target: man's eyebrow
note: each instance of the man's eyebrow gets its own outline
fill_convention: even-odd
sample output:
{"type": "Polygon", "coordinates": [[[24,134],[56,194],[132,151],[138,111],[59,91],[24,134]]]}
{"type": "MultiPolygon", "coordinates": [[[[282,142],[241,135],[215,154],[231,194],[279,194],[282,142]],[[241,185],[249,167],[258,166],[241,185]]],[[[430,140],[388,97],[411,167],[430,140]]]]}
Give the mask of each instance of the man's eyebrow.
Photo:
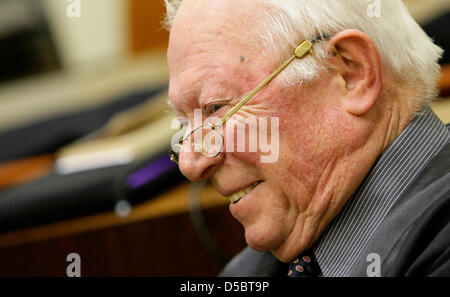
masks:
{"type": "MultiPolygon", "coordinates": [[[[185,99],[187,99],[195,97],[196,99],[201,91],[203,82],[201,81],[200,81],[196,83],[191,87],[187,88],[178,95],[185,99]]],[[[185,113],[178,109],[173,103],[170,96],[169,95],[167,102],[168,108],[169,106],[169,111],[175,114],[175,116],[184,117],[186,117],[185,113]]]]}

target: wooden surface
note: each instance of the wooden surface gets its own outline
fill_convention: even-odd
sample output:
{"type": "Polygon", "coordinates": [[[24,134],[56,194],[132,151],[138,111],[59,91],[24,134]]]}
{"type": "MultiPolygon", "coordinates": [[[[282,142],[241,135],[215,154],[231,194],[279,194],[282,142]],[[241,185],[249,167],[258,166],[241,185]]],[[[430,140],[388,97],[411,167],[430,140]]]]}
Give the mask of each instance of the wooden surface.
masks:
{"type": "Polygon", "coordinates": [[[0,276],[66,276],[66,258],[69,253],[78,253],[81,258],[82,276],[215,276],[222,269],[225,262],[246,246],[242,227],[229,213],[227,200],[219,195],[209,186],[201,193],[201,202],[206,223],[221,257],[217,257],[209,253],[197,235],[188,212],[187,194],[189,185],[185,183],[154,199],[134,207],[129,215],[123,219],[114,213],[105,213],[78,219],[33,228],[0,235],[0,276]]]}
{"type": "Polygon", "coordinates": [[[245,246],[242,228],[230,215],[226,207],[214,207],[204,210],[205,218],[209,229],[216,244],[220,249],[221,259],[208,253],[195,231],[188,214],[182,213],[120,225],[63,236],[41,241],[8,248],[0,249],[0,276],[49,276],[66,277],[66,269],[69,264],[66,260],[67,254],[78,253],[81,259],[81,276],[87,277],[130,276],[152,277],[179,276],[189,277],[206,276],[216,276],[224,266],[225,262],[230,259],[245,246]]]}
{"type": "Polygon", "coordinates": [[[153,49],[161,48],[166,49],[168,44],[169,34],[162,26],[162,23],[164,19],[165,9],[163,1],[143,0],[129,0],[130,26],[129,30],[130,42],[130,50],[132,54],[140,54],[153,49]]]}
{"type": "MultiPolygon", "coordinates": [[[[183,184],[153,199],[135,206],[131,210],[127,217],[120,217],[114,212],[109,212],[76,219],[39,226],[27,229],[0,234],[0,249],[3,248],[32,243],[44,240],[95,230],[130,224],[135,222],[163,217],[181,213],[186,213],[188,210],[188,202],[187,198],[189,186],[188,182],[183,184]]],[[[210,208],[218,206],[228,206],[228,199],[220,196],[211,186],[207,186],[201,195],[201,205],[205,208],[210,208]]]]}
{"type": "Polygon", "coordinates": [[[49,172],[52,168],[54,157],[53,155],[42,155],[44,156],[39,156],[10,161],[8,162],[0,163],[0,190],[9,187],[20,184],[44,175],[49,172]]]}
{"type": "Polygon", "coordinates": [[[441,96],[444,97],[450,97],[450,65],[444,65],[441,70],[442,74],[438,84],[441,91],[441,96]]]}

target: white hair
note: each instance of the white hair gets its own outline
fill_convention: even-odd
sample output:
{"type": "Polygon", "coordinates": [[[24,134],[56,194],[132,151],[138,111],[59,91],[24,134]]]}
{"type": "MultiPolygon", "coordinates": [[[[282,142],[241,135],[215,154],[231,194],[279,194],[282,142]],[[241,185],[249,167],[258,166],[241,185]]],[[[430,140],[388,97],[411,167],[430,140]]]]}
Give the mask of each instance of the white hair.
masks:
{"type": "MultiPolygon", "coordinates": [[[[412,17],[401,0],[256,0],[266,5],[265,17],[262,21],[258,37],[272,53],[277,53],[281,60],[292,54],[292,48],[296,47],[300,41],[318,36],[332,36],[346,29],[357,29],[369,35],[375,43],[379,52],[382,65],[390,69],[404,82],[417,89],[416,95],[421,97],[421,107],[437,97],[438,92],[436,83],[440,74],[440,67],[438,62],[443,52],[426,34],[412,17]],[[378,5],[380,16],[371,15],[369,10],[377,7],[373,5],[378,5]]],[[[319,70],[325,67],[311,56],[295,62],[293,66],[283,74],[286,83],[290,84],[309,81],[317,77],[319,70]]],[[[170,29],[177,10],[183,0],[165,0],[167,9],[166,28],[170,29]]],[[[320,58],[327,58],[329,51],[322,42],[315,47],[316,55],[320,58]]]]}

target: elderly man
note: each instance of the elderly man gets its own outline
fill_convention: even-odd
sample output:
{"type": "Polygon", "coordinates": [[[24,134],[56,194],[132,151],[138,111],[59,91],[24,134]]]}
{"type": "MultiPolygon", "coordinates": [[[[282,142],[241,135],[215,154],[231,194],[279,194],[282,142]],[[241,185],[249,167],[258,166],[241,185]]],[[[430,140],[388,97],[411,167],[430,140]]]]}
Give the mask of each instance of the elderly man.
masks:
{"type": "MultiPolygon", "coordinates": [[[[221,194],[230,198],[230,212],[243,226],[248,247],[233,259],[222,272],[222,276],[389,276],[450,275],[450,216],[449,131],[430,109],[428,104],[437,97],[436,82],[439,75],[438,59],[443,53],[418,26],[400,0],[373,1],[359,0],[185,0],[167,2],[167,24],[171,32],[168,53],[170,76],[170,103],[186,128],[170,150],[172,160],[177,161],[183,174],[192,181],[210,180],[221,194]],[[230,139],[247,144],[249,138],[240,139],[226,123],[242,123],[255,118],[278,119],[270,123],[267,137],[276,143],[278,152],[272,162],[261,159],[268,154],[258,146],[256,150],[235,150],[227,145],[230,139]],[[205,145],[202,136],[216,132],[209,145],[205,145]],[[218,119],[205,124],[207,116],[218,119]]],[[[248,125],[244,130],[249,133],[262,128],[248,125]]]]}

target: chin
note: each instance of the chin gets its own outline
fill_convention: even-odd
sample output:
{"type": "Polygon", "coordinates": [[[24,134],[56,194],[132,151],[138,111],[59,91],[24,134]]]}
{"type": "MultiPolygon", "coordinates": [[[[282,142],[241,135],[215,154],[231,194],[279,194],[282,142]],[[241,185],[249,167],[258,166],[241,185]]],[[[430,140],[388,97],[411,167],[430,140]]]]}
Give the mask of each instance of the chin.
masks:
{"type": "Polygon", "coordinates": [[[263,252],[267,251],[271,251],[277,249],[281,244],[284,241],[282,237],[282,231],[271,228],[268,228],[264,226],[252,226],[250,227],[245,227],[245,236],[246,242],[252,249],[263,252]]]}
{"type": "Polygon", "coordinates": [[[266,218],[258,223],[246,226],[244,224],[245,234],[245,238],[248,246],[255,250],[262,252],[270,251],[276,258],[282,262],[287,263],[308,247],[310,243],[310,237],[298,236],[292,236],[291,232],[295,232],[295,226],[292,228],[288,228],[289,225],[285,224],[276,224],[276,222],[269,223],[270,218],[266,218]]]}

